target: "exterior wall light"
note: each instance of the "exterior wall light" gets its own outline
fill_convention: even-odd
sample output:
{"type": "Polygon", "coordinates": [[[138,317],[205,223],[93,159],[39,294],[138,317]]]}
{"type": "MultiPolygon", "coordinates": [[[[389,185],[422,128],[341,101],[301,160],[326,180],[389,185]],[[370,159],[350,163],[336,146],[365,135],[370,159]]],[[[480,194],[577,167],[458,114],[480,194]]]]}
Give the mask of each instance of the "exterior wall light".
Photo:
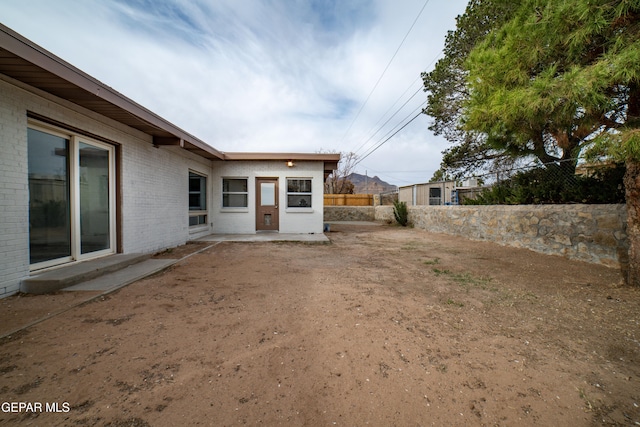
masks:
{"type": "Polygon", "coordinates": [[[293,168],[294,164],[293,160],[288,160],[286,163],[287,167],[291,168],[292,166],[293,168]]]}

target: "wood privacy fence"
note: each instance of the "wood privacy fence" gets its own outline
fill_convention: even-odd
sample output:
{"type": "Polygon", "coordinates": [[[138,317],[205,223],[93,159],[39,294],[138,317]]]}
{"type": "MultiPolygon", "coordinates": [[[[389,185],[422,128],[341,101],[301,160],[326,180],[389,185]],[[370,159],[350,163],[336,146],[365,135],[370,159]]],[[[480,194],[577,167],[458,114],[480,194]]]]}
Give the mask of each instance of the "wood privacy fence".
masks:
{"type": "Polygon", "coordinates": [[[324,206],[373,206],[373,194],[324,194],[324,206]]]}

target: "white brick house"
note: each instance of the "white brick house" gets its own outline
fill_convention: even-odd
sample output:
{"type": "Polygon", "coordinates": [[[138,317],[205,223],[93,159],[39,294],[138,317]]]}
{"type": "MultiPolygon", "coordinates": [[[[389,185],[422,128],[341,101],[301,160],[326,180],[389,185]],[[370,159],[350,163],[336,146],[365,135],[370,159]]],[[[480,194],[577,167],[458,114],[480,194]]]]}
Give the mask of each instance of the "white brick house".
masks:
{"type": "Polygon", "coordinates": [[[120,253],[149,253],[213,233],[255,233],[263,230],[284,233],[321,233],[323,229],[323,189],[325,176],[337,167],[338,154],[254,153],[223,153],[175,126],[4,26],[0,25],[0,297],[19,292],[21,280],[34,273],[64,264],[120,253]]]}

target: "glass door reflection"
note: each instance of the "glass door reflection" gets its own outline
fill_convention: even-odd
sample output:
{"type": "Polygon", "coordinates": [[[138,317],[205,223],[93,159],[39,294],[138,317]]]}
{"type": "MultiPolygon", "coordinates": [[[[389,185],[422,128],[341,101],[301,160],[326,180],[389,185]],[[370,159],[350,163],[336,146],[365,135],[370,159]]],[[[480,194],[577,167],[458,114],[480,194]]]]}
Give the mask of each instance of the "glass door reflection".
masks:
{"type": "Polygon", "coordinates": [[[84,254],[103,250],[111,248],[110,235],[110,216],[109,171],[109,150],[82,142],[79,142],[79,188],[80,210],[80,253],[84,254]]]}

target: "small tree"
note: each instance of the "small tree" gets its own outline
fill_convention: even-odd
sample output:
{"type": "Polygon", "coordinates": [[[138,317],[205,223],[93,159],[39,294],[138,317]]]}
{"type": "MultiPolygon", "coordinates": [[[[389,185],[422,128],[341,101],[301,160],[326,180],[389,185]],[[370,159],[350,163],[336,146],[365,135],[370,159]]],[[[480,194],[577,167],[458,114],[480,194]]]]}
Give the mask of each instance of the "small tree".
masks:
{"type": "Polygon", "coordinates": [[[408,212],[406,202],[400,201],[394,201],[394,215],[397,222],[403,227],[407,226],[408,222],[408,212]]]}
{"type": "Polygon", "coordinates": [[[354,190],[354,185],[348,178],[352,173],[357,163],[357,155],[352,152],[341,154],[341,159],[338,165],[338,169],[334,170],[332,174],[327,179],[325,186],[325,194],[353,194],[354,190]]]}

